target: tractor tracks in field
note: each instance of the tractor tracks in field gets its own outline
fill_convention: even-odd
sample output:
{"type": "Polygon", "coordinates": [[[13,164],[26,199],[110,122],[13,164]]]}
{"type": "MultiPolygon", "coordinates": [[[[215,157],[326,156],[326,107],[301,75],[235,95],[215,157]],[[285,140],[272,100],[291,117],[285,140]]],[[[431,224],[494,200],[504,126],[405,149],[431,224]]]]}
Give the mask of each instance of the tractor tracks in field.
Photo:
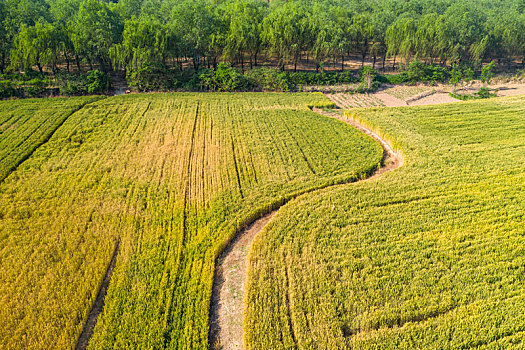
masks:
{"type": "Polygon", "coordinates": [[[99,315],[103,311],[105,297],[108,289],[111,276],[115,267],[119,249],[119,243],[117,240],[113,253],[112,257],[105,274],[104,278],[100,287],[94,303],[86,321],[83,327],[82,332],[79,338],[75,347],[75,350],[85,350],[93,334],[96,323],[99,315]]]}
{"type": "MultiPolygon", "coordinates": [[[[73,108],[70,113],[64,116],[62,120],[52,129],[46,134],[42,138],[39,142],[35,144],[33,148],[26,154],[22,157],[2,174],[0,174],[0,183],[2,183],[10,174],[14,172],[27,160],[41,147],[47,143],[53,136],[66,122],[72,115],[81,110],[86,106],[92,103],[99,101],[97,98],[96,100],[83,103],[73,108]]],[[[19,143],[22,144],[33,135],[31,134],[19,143]]],[[[41,123],[44,124],[45,122],[41,123]]]]}
{"type": "MultiPolygon", "coordinates": [[[[240,231],[226,247],[216,260],[210,308],[210,320],[209,345],[211,349],[244,349],[243,323],[245,286],[247,271],[247,263],[248,253],[252,243],[257,234],[262,231],[282,206],[286,204],[286,202],[279,207],[256,220],[240,231]]],[[[313,111],[326,117],[335,118],[352,126],[376,140],[381,146],[383,150],[383,157],[380,165],[373,174],[357,182],[366,181],[398,168],[403,165],[403,158],[401,154],[395,151],[391,145],[378,134],[355,120],[346,118],[336,111],[330,111],[313,108],[313,111]]],[[[314,189],[299,195],[311,193],[328,187],[314,189]]],[[[293,325],[290,318],[290,330],[293,335],[293,325]]],[[[337,186],[336,184],[327,187],[337,186]]]]}

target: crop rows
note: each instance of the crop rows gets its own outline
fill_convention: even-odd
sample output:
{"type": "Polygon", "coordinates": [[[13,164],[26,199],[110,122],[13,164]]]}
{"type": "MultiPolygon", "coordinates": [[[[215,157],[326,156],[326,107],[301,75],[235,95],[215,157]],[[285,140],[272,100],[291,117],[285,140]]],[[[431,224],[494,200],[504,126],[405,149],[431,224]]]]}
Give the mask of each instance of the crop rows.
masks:
{"type": "Polygon", "coordinates": [[[338,105],[346,109],[354,108],[367,107],[373,107],[384,106],[384,103],[378,98],[372,94],[357,94],[339,93],[327,95],[328,97],[338,105]]]}
{"type": "Polygon", "coordinates": [[[429,92],[433,90],[433,88],[426,86],[398,86],[386,89],[385,88],[384,92],[397,98],[401,100],[406,101],[410,99],[426,92],[429,92]]]}
{"type": "Polygon", "coordinates": [[[0,101],[0,183],[19,164],[27,158],[34,150],[48,139],[53,133],[65,120],[70,114],[79,109],[85,104],[100,99],[97,97],[82,97],[84,98],[36,100],[12,101],[0,101]]]}
{"type": "Polygon", "coordinates": [[[381,149],[374,141],[342,123],[313,113],[306,105],[327,105],[327,100],[319,94],[167,94],[119,96],[91,103],[70,116],[45,144],[40,147],[0,185],[0,348],[71,348],[77,340],[116,247],[118,255],[102,313],[99,317],[89,349],[124,348],[207,348],[209,305],[215,258],[236,231],[250,221],[296,194],[333,183],[352,181],[375,168],[381,158],[381,149]]]}
{"type": "Polygon", "coordinates": [[[328,189],[304,196],[285,205],[263,233],[256,238],[251,251],[244,326],[247,349],[313,348],[318,349],[397,349],[522,348],[525,341],[525,240],[523,224],[525,220],[525,170],[525,100],[524,96],[458,104],[390,109],[353,110],[349,115],[380,131],[404,153],[405,166],[371,180],[328,189]]]}

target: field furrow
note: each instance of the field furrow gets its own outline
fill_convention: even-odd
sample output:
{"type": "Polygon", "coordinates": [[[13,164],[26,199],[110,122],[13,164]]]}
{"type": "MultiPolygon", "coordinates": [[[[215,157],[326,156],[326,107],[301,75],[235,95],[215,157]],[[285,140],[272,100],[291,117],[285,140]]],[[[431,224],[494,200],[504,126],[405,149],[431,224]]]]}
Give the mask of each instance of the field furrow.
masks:
{"type": "Polygon", "coordinates": [[[523,313],[523,219],[525,215],[525,198],[521,189],[524,178],[525,107],[523,96],[482,101],[421,107],[357,109],[347,112],[348,118],[357,120],[390,139],[403,153],[405,164],[398,170],[369,180],[322,190],[302,196],[282,207],[272,223],[254,242],[250,259],[245,322],[246,344],[249,349],[288,348],[432,349],[455,348],[520,348],[523,340],[521,331],[525,325],[523,313]],[[293,323],[295,341],[291,343],[281,334],[285,322],[293,323]],[[290,311],[282,313],[282,306],[285,299],[290,299],[290,311]]]}
{"type": "Polygon", "coordinates": [[[341,123],[331,121],[308,110],[307,105],[326,102],[319,94],[248,94],[171,94],[119,96],[91,103],[70,116],[57,131],[0,185],[0,347],[7,349],[30,348],[69,348],[75,346],[91,311],[118,241],[119,249],[102,312],[98,317],[88,349],[123,348],[208,348],[209,309],[215,258],[229,240],[246,224],[296,193],[352,177],[364,168],[373,168],[382,154],[374,142],[341,123]],[[304,160],[324,156],[331,153],[334,161],[317,165],[321,173],[314,176],[304,160]],[[328,135],[334,128],[341,131],[334,140],[317,141],[315,135],[328,135]],[[309,134],[293,127],[303,122],[317,131],[309,134]],[[309,142],[325,145],[325,154],[315,154],[319,148],[308,147],[309,142]]]}

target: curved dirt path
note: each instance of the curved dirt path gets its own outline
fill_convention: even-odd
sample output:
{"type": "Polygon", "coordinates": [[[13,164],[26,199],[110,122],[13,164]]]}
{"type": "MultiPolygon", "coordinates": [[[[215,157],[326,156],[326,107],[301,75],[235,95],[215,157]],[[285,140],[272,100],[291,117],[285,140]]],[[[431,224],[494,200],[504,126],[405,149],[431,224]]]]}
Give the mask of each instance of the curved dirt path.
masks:
{"type": "MultiPolygon", "coordinates": [[[[210,323],[209,344],[211,349],[231,350],[244,348],[243,340],[243,321],[244,301],[248,251],[254,238],[269,222],[279,209],[278,208],[255,221],[237,235],[221,254],[216,261],[210,309],[210,323]]],[[[338,113],[314,108],[313,111],[325,116],[338,119],[358,129],[378,141],[383,149],[383,157],[380,168],[370,176],[360,181],[365,181],[379,176],[384,173],[400,167],[403,163],[402,155],[394,150],[390,144],[373,131],[354,120],[346,118],[338,113]]]]}

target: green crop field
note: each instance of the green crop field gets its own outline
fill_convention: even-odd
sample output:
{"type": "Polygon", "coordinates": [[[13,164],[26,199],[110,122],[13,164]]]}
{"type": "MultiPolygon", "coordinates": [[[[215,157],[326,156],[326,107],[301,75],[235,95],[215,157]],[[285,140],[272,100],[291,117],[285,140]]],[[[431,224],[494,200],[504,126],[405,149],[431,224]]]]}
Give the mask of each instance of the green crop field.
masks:
{"type": "Polygon", "coordinates": [[[16,118],[22,126],[1,134],[2,152],[23,148],[23,153],[8,164],[23,162],[0,183],[0,349],[72,348],[76,343],[113,254],[118,246],[118,254],[103,312],[99,316],[90,349],[159,348],[208,348],[208,314],[215,257],[238,229],[258,216],[300,193],[332,184],[354,181],[377,167],[383,152],[375,141],[341,122],[318,115],[306,107],[329,105],[321,94],[248,94],[159,94],[120,96],[93,101],[85,99],[6,101],[1,103],[2,128],[8,130],[16,118]],[[47,139],[50,129],[54,131],[48,141],[35,149],[41,141],[20,142],[37,133],[37,140],[47,139]]]}
{"type": "Polygon", "coordinates": [[[29,100],[0,101],[0,182],[35,150],[39,146],[45,142],[61,124],[65,121],[67,117],[87,103],[92,102],[100,98],[94,97],[80,97],[82,98],[58,99],[49,99],[43,100],[39,99],[29,100]]]}
{"type": "Polygon", "coordinates": [[[327,189],[303,196],[285,205],[270,224],[255,240],[251,250],[244,326],[247,349],[273,349],[290,348],[313,349],[464,349],[468,348],[489,349],[524,348],[525,337],[525,96],[466,103],[392,109],[360,109],[351,111],[351,116],[379,131],[404,153],[405,166],[371,180],[327,189]]]}

